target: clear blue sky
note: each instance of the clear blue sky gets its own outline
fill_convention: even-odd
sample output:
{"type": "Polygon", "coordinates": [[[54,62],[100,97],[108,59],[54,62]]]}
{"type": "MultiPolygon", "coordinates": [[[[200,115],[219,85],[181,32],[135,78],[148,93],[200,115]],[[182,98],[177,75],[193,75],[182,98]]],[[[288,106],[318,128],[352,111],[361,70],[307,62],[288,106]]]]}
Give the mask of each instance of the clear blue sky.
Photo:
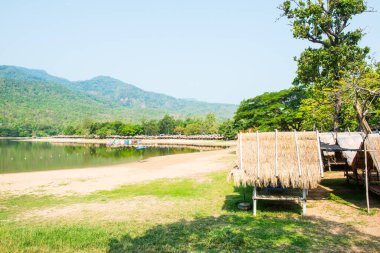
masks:
{"type": "MultiPolygon", "coordinates": [[[[275,22],[281,13],[277,8],[281,1],[223,0],[152,0],[118,1],[72,0],[68,1],[14,0],[10,1],[0,0],[0,64],[15,65],[46,70],[51,74],[74,80],[84,80],[99,75],[108,75],[136,85],[143,89],[167,94],[183,98],[192,98],[213,102],[239,103],[242,99],[252,97],[266,91],[273,91],[289,87],[294,76],[296,65],[292,59],[299,54],[309,43],[293,39],[286,19],[275,22]]],[[[361,44],[370,46],[377,59],[380,60],[380,12],[363,14],[350,25],[359,25],[366,29],[367,35],[361,44]]],[[[380,0],[368,0],[369,5],[380,11],[380,0]]]]}

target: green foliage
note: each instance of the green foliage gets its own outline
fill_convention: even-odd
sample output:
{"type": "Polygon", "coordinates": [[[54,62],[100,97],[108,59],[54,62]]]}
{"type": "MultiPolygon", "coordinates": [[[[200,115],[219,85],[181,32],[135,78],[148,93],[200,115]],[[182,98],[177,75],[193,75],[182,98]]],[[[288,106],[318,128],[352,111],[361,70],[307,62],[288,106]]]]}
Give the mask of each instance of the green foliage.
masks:
{"type": "Polygon", "coordinates": [[[220,125],[219,130],[219,134],[221,134],[225,139],[230,140],[235,139],[237,135],[238,131],[234,126],[234,121],[232,120],[227,120],[220,125]]]}
{"type": "Polygon", "coordinates": [[[252,128],[255,130],[266,131],[272,131],[276,129],[284,131],[294,129],[301,129],[302,115],[299,111],[301,100],[304,96],[304,91],[294,88],[292,89],[284,90],[277,92],[268,92],[250,99],[242,101],[234,117],[234,123],[236,128],[240,130],[252,128]]]}
{"type": "Polygon", "coordinates": [[[348,27],[350,22],[354,16],[364,13],[368,9],[364,0],[337,0],[329,1],[325,0],[311,1],[296,0],[294,1],[286,0],[280,7],[284,16],[290,20],[294,38],[301,39],[305,39],[315,44],[319,44],[321,47],[313,48],[309,47],[303,51],[298,59],[296,58],[298,64],[297,75],[293,84],[304,87],[311,87],[322,89],[330,88],[332,100],[334,101],[334,115],[333,113],[334,130],[344,127],[344,115],[342,115],[343,102],[342,85],[342,80],[346,75],[350,75],[353,70],[365,63],[369,51],[369,47],[360,48],[359,43],[364,34],[361,29],[349,30],[348,27]]]}
{"type": "Polygon", "coordinates": [[[68,126],[63,130],[63,134],[68,135],[75,135],[77,131],[73,126],[68,126]]]}
{"type": "MultiPolygon", "coordinates": [[[[214,104],[189,100],[179,99],[156,93],[144,91],[134,86],[109,77],[98,77],[84,82],[71,82],[67,80],[49,75],[45,71],[29,69],[11,66],[0,66],[0,136],[16,136],[49,135],[59,133],[68,125],[76,126],[83,124],[80,128],[76,127],[75,134],[90,134],[86,131],[92,121],[103,122],[117,121],[137,123],[143,118],[154,119],[160,119],[167,113],[181,119],[188,117],[203,116],[210,112],[215,113],[218,118],[225,119],[232,116],[236,106],[225,104],[214,104]]],[[[151,124],[152,128],[147,131],[152,134],[158,133],[157,127],[151,124]]],[[[102,135],[115,131],[115,129],[104,129],[100,131],[102,135]]],[[[131,128],[124,131],[131,133],[131,128]]],[[[174,130],[170,126],[169,133],[174,130]]]]}
{"type": "Polygon", "coordinates": [[[159,132],[163,134],[173,134],[173,131],[175,127],[175,121],[174,117],[171,116],[166,114],[158,123],[159,128],[159,132]]]}
{"type": "Polygon", "coordinates": [[[80,126],[67,125],[62,131],[63,134],[68,135],[96,135],[100,137],[104,137],[112,135],[129,136],[141,135],[176,134],[196,135],[197,134],[216,134],[219,130],[219,125],[214,114],[210,113],[203,118],[187,118],[186,120],[176,119],[172,116],[166,114],[161,120],[142,120],[140,124],[128,123],[124,123],[120,121],[104,122],[93,122],[87,118],[80,126]]]}
{"type": "Polygon", "coordinates": [[[158,135],[160,131],[159,132],[159,128],[158,121],[156,120],[148,120],[150,121],[143,120],[141,124],[142,130],[143,130],[143,134],[151,136],[158,135]]]}

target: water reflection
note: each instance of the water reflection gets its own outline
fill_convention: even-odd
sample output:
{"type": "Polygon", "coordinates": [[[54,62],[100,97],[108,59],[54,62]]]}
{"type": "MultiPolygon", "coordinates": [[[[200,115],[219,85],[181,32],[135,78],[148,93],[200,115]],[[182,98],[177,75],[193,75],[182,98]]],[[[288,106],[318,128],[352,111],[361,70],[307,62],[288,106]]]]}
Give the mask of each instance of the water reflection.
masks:
{"type": "Polygon", "coordinates": [[[0,173],[6,173],[62,169],[98,166],[129,162],[145,159],[150,157],[184,153],[197,152],[198,150],[189,148],[179,147],[147,147],[142,150],[137,150],[132,147],[121,147],[113,148],[102,145],[84,144],[86,145],[71,145],[55,144],[40,142],[27,142],[7,140],[0,140],[0,173]]]}

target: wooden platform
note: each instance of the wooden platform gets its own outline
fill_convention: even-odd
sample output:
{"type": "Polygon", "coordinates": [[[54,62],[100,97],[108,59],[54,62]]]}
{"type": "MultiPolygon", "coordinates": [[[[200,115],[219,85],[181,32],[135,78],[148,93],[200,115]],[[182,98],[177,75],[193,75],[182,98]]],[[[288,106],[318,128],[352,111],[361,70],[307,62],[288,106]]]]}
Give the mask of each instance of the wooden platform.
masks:
{"type": "Polygon", "coordinates": [[[270,195],[258,195],[254,198],[252,199],[257,200],[299,200],[300,197],[298,196],[286,196],[270,195]]]}
{"type": "Polygon", "coordinates": [[[306,208],[307,194],[308,190],[306,189],[285,189],[281,190],[277,189],[277,190],[274,188],[272,193],[278,193],[276,194],[260,194],[260,190],[259,192],[255,186],[253,189],[253,193],[252,197],[253,201],[253,215],[256,216],[257,200],[265,200],[286,201],[298,201],[298,204],[301,204],[302,210],[302,214],[306,216],[306,208]]]}
{"type": "Polygon", "coordinates": [[[375,194],[380,196],[380,185],[369,185],[368,190],[369,188],[369,191],[375,194]]]}

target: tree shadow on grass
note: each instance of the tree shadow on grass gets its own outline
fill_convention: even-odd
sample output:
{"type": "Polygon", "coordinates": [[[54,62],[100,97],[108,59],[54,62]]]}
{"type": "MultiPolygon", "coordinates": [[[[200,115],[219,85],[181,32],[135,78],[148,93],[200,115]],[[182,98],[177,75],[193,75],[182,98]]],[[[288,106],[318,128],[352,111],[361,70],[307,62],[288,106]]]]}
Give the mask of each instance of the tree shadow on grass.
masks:
{"type": "Polygon", "coordinates": [[[192,220],[183,220],[170,224],[156,225],[141,235],[133,238],[128,233],[120,238],[114,238],[109,241],[108,253],[133,252],[246,252],[271,252],[275,251],[290,252],[350,252],[354,251],[379,252],[380,246],[377,242],[380,238],[361,233],[351,226],[315,218],[294,219],[280,218],[253,218],[252,216],[235,213],[216,217],[205,217],[192,220]]]}

